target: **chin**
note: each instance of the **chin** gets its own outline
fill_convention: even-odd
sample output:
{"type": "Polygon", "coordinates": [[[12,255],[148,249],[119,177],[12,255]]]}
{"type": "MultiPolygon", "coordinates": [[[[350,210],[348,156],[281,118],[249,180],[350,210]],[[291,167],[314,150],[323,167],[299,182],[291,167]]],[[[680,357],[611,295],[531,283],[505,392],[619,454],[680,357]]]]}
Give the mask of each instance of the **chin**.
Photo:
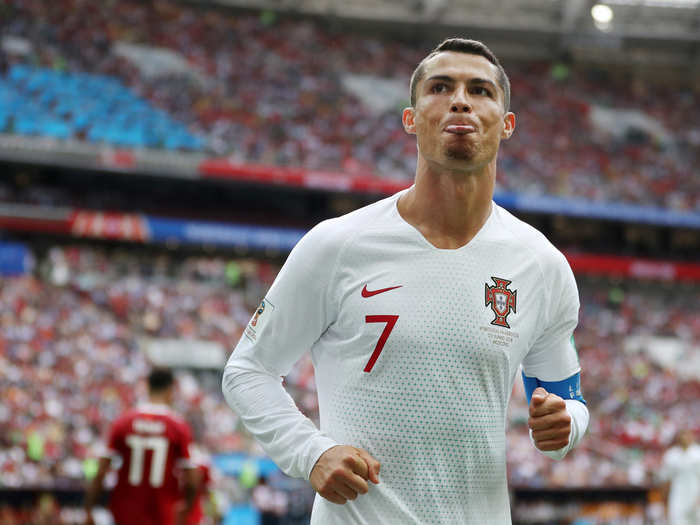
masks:
{"type": "Polygon", "coordinates": [[[477,156],[477,152],[474,148],[465,146],[448,147],[445,153],[446,158],[452,160],[472,160],[477,156]]]}

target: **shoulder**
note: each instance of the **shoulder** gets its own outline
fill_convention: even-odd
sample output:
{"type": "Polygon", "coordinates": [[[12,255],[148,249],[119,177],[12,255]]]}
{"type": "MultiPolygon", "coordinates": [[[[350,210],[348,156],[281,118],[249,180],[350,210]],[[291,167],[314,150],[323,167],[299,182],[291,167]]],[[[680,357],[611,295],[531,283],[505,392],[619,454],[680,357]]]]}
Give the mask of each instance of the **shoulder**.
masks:
{"type": "Polygon", "coordinates": [[[130,409],[122,414],[116,419],[112,423],[110,427],[109,432],[111,439],[117,439],[121,438],[131,430],[132,422],[137,412],[135,409],[130,409]]]}
{"type": "Polygon", "coordinates": [[[121,428],[129,425],[133,419],[137,416],[138,412],[136,409],[132,408],[121,414],[118,418],[113,421],[112,426],[113,429],[121,428]]]}
{"type": "Polygon", "coordinates": [[[664,454],[664,461],[669,462],[676,461],[682,457],[682,452],[680,448],[675,445],[667,450],[664,454]]]}
{"type": "Polygon", "coordinates": [[[544,274],[548,274],[554,271],[570,271],[569,264],[562,252],[555,247],[539,230],[519,219],[500,206],[494,204],[496,217],[503,240],[515,248],[528,254],[540,267],[544,274]]]}
{"type": "Polygon", "coordinates": [[[307,250],[315,252],[321,256],[336,254],[346,244],[360,234],[370,229],[381,228],[383,224],[386,224],[392,214],[398,195],[396,194],[341,216],[322,221],[312,228],[299,242],[295,248],[296,251],[307,250]]]}
{"type": "MultiPolygon", "coordinates": [[[[169,435],[171,439],[174,439],[185,442],[189,441],[191,434],[191,430],[189,425],[186,420],[172,409],[163,407],[162,412],[155,414],[155,418],[162,423],[166,427],[162,430],[169,435]]],[[[154,418],[154,414],[150,413],[150,418],[154,418]]]]}
{"type": "Polygon", "coordinates": [[[178,433],[181,437],[183,442],[188,443],[192,440],[192,430],[189,423],[183,418],[175,413],[172,420],[178,429],[178,433]]]}
{"type": "Polygon", "coordinates": [[[189,430],[189,425],[185,419],[179,414],[172,410],[168,409],[168,411],[163,414],[162,417],[166,422],[167,424],[178,428],[179,429],[189,430]]]}
{"type": "Polygon", "coordinates": [[[145,403],[132,412],[131,419],[142,417],[143,418],[152,420],[154,419],[160,421],[168,427],[174,427],[179,429],[184,427],[189,428],[188,424],[183,417],[169,406],[164,404],[157,404],[145,403]]]}

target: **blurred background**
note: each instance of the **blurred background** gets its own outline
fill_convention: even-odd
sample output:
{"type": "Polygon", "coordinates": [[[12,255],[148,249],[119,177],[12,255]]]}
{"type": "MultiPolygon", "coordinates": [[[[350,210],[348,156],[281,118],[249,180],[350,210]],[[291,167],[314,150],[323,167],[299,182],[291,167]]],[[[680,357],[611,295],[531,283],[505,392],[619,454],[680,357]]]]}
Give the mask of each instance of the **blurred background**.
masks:
{"type": "MultiPolygon", "coordinates": [[[[306,483],[283,476],[239,425],[220,393],[221,368],[292,246],[317,222],[355,209],[411,185],[415,167],[415,140],[401,129],[400,110],[408,104],[408,80],[416,64],[444,37],[461,36],[483,40],[500,58],[512,81],[512,109],[517,115],[517,132],[501,148],[495,201],[544,232],[568,258],[578,280],[582,306],[576,337],[591,422],[587,439],[561,463],[537,454],[528,437],[526,401],[518,379],[511,401],[507,452],[514,524],[666,524],[662,456],[684,428],[700,436],[700,10],[697,0],[498,0],[223,0],[173,1],[5,0],[0,5],[0,522],[5,525],[82,523],[82,494],[111,421],[145,395],[143,379],[151,363],[175,368],[178,380],[177,408],[192,425],[197,445],[211,463],[209,523],[257,524],[261,510],[285,524],[307,524],[313,492],[306,483]]],[[[304,414],[318,418],[313,370],[308,354],[284,381],[304,414]]],[[[99,522],[111,523],[105,510],[99,522]]]]}

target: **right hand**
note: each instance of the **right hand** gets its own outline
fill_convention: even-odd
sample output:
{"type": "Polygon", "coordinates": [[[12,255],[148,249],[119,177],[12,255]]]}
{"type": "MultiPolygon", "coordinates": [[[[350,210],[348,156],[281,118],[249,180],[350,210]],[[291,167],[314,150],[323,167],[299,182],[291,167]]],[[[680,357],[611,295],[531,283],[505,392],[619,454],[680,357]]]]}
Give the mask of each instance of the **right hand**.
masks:
{"type": "Polygon", "coordinates": [[[355,500],[358,494],[366,494],[368,490],[367,479],[375,484],[379,484],[379,477],[380,463],[365,450],[346,445],[339,445],[326,450],[320,457],[311,471],[310,482],[315,491],[327,500],[337,504],[343,504],[350,500],[355,500]]]}

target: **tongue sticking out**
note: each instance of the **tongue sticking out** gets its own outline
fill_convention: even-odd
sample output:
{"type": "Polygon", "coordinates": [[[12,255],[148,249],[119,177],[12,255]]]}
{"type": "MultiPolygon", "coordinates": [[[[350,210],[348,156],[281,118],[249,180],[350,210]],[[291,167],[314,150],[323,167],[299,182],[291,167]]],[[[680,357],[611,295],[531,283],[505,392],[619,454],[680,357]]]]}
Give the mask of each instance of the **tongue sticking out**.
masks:
{"type": "Polygon", "coordinates": [[[474,126],[470,125],[450,125],[445,128],[445,132],[456,134],[466,134],[474,132],[475,130],[474,126]]]}

